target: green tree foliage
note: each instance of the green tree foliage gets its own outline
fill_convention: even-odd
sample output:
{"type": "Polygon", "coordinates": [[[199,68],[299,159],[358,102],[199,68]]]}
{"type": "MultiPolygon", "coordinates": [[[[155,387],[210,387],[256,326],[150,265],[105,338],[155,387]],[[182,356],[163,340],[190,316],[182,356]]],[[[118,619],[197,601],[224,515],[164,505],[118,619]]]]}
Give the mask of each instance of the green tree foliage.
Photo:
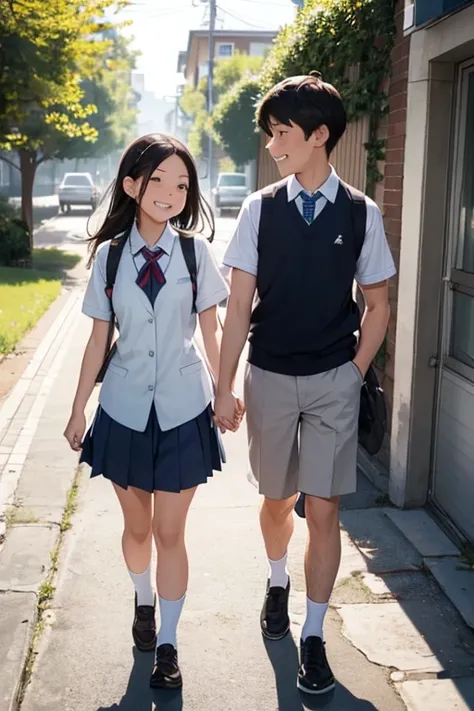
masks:
{"type": "Polygon", "coordinates": [[[390,74],[392,49],[395,35],[394,0],[306,0],[305,6],[300,10],[294,23],[283,28],[278,36],[261,75],[260,86],[262,93],[287,76],[306,74],[313,70],[321,71],[324,79],[337,87],[344,99],[349,121],[368,115],[371,120],[370,138],[367,146],[368,152],[367,175],[369,186],[381,177],[376,168],[377,160],[383,157],[383,144],[377,140],[376,134],[379,121],[387,109],[386,81],[390,74]]]}
{"type": "Polygon", "coordinates": [[[254,140],[255,123],[250,116],[250,108],[255,105],[255,97],[261,96],[276,83],[289,76],[307,74],[314,69],[320,71],[324,79],[337,87],[343,96],[350,121],[366,115],[370,116],[371,122],[370,138],[368,144],[368,183],[372,183],[380,177],[376,168],[377,160],[383,157],[383,145],[376,138],[377,125],[387,106],[387,97],[383,87],[390,73],[391,52],[395,33],[393,0],[306,0],[304,7],[299,11],[294,22],[281,30],[268,57],[264,63],[257,82],[250,80],[245,81],[223,98],[216,108],[213,118],[213,127],[223,145],[236,162],[242,162],[254,140]]]}
{"type": "MultiPolygon", "coordinates": [[[[186,86],[180,102],[183,111],[194,120],[188,139],[189,148],[197,158],[205,154],[206,138],[210,133],[221,145],[225,145],[216,131],[213,120],[209,116],[207,110],[207,95],[208,85],[207,78],[202,78],[197,88],[186,86]]],[[[246,55],[236,52],[232,57],[219,60],[215,65],[213,88],[213,103],[217,104],[226,97],[228,92],[232,91],[233,87],[260,70],[264,61],[263,57],[246,55]]]]}
{"type": "Polygon", "coordinates": [[[249,78],[242,80],[223,96],[213,112],[212,119],[212,127],[218,141],[235,164],[243,165],[256,157],[258,143],[258,139],[254,123],[255,109],[260,91],[258,80],[249,78]]]}
{"type": "Polygon", "coordinates": [[[22,216],[32,232],[32,191],[37,165],[50,158],[70,155],[75,148],[85,153],[85,147],[96,143],[104,135],[105,143],[110,145],[112,136],[119,137],[118,122],[131,123],[129,98],[128,78],[134,59],[127,46],[117,35],[117,30],[104,17],[112,3],[117,10],[127,4],[121,0],[117,3],[106,0],[10,0],[0,4],[0,149],[18,152],[18,163],[12,163],[22,171],[22,216]],[[99,107],[112,112],[105,131],[105,117],[99,114],[99,107]],[[118,120],[119,104],[124,104],[124,112],[118,120]]]}
{"type": "Polygon", "coordinates": [[[219,100],[225,93],[233,88],[236,84],[244,79],[257,75],[261,70],[264,60],[264,56],[250,56],[237,52],[230,58],[219,61],[216,65],[214,80],[215,100],[219,100]]]}

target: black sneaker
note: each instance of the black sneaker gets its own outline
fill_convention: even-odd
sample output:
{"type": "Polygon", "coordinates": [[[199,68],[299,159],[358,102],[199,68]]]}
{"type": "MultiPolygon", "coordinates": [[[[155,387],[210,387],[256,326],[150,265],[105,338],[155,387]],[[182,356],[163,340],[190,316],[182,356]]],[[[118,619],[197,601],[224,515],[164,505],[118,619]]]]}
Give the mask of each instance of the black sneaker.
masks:
{"type": "Polygon", "coordinates": [[[156,651],[156,656],[155,663],[150,680],[150,687],[156,689],[169,689],[174,690],[182,687],[182,678],[178,663],[178,657],[177,652],[173,645],[169,644],[163,644],[158,647],[156,651]]]}
{"type": "Polygon", "coordinates": [[[310,636],[303,642],[301,639],[301,656],[300,665],[298,673],[297,686],[303,692],[316,695],[328,692],[335,688],[335,680],[332,672],[326,657],[325,646],[321,638],[316,636],[310,636]]]}
{"type": "Polygon", "coordinates": [[[269,640],[280,640],[288,633],[290,626],[290,622],[288,612],[288,602],[290,590],[290,581],[289,579],[286,589],[278,586],[270,587],[268,580],[266,593],[260,619],[262,635],[269,640]]]}
{"type": "Polygon", "coordinates": [[[155,605],[151,606],[147,605],[137,605],[137,597],[135,594],[135,615],[132,630],[133,639],[138,650],[145,652],[150,651],[154,651],[156,644],[155,605]]]}

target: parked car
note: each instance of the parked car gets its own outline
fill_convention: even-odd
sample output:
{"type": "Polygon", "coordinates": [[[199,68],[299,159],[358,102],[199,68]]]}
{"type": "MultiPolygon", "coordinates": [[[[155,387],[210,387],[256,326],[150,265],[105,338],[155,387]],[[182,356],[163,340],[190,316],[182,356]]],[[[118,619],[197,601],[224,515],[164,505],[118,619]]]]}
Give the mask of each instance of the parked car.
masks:
{"type": "Polygon", "coordinates": [[[247,181],[247,176],[243,173],[219,173],[216,187],[212,190],[214,208],[217,215],[220,216],[225,209],[239,209],[245,198],[251,193],[247,181]]]}
{"type": "Polygon", "coordinates": [[[90,173],[66,173],[59,187],[58,194],[61,211],[65,213],[69,212],[72,206],[90,206],[95,209],[99,199],[99,190],[91,177],[90,173]]]}

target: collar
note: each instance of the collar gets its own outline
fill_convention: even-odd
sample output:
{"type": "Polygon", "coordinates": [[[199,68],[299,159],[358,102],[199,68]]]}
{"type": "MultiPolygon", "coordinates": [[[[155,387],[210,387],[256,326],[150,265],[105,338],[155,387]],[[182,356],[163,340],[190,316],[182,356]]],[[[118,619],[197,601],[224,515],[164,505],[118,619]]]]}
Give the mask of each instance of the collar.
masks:
{"type": "MultiPolygon", "coordinates": [[[[340,181],[338,176],[333,167],[331,165],[331,172],[328,178],[316,192],[321,193],[329,202],[334,203],[336,199],[340,181]]],[[[304,189],[298,180],[295,175],[291,175],[287,183],[288,202],[293,201],[304,189]]]]}
{"type": "MultiPolygon", "coordinates": [[[[170,255],[171,253],[177,232],[167,223],[165,230],[153,249],[155,250],[161,248],[166,254],[170,255]]],[[[130,239],[131,251],[134,257],[140,252],[143,247],[150,248],[139,233],[136,223],[134,223],[130,233],[130,239]]]]}

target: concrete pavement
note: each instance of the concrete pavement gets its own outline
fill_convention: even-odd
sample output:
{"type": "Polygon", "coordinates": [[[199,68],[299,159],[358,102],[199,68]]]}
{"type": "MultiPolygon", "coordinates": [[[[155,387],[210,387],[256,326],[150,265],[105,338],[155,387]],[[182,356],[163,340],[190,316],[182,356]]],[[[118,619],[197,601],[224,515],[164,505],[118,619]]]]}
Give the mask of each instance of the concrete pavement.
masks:
{"type": "MultiPolygon", "coordinates": [[[[62,311],[62,325],[54,321],[33,366],[13,399],[5,401],[0,412],[0,457],[9,449],[0,478],[0,502],[9,524],[0,556],[0,711],[18,709],[28,711],[191,710],[201,711],[254,709],[292,711],[323,707],[340,711],[465,710],[474,708],[474,635],[428,571],[426,563],[456,566],[457,552],[424,511],[400,512],[387,506],[385,498],[360,473],[358,494],[343,499],[343,559],[326,626],[328,655],[338,680],[335,693],[313,701],[296,692],[297,644],[306,609],[302,563],[305,541],[304,523],[298,518],[290,552],[292,636],[279,643],[263,643],[258,622],[266,575],[266,563],[258,527],[258,495],[247,479],[245,431],[224,437],[229,462],[224,471],[199,490],[190,513],[187,535],[190,560],[190,584],[179,633],[180,655],[185,682],[183,695],[151,693],[147,685],[153,657],[135,652],[130,633],[133,610],[133,594],[120,552],[121,515],[109,483],[100,479],[90,482],[86,471],[76,469],[77,459],[62,439],[90,323],[77,312],[84,283],[82,274],[71,288],[68,314],[62,311]]],[[[68,216],[48,223],[48,234],[39,235],[40,244],[83,249],[72,236],[84,229],[83,216],[68,216]]],[[[224,221],[216,248],[222,251],[233,223],[224,221]]]]}

